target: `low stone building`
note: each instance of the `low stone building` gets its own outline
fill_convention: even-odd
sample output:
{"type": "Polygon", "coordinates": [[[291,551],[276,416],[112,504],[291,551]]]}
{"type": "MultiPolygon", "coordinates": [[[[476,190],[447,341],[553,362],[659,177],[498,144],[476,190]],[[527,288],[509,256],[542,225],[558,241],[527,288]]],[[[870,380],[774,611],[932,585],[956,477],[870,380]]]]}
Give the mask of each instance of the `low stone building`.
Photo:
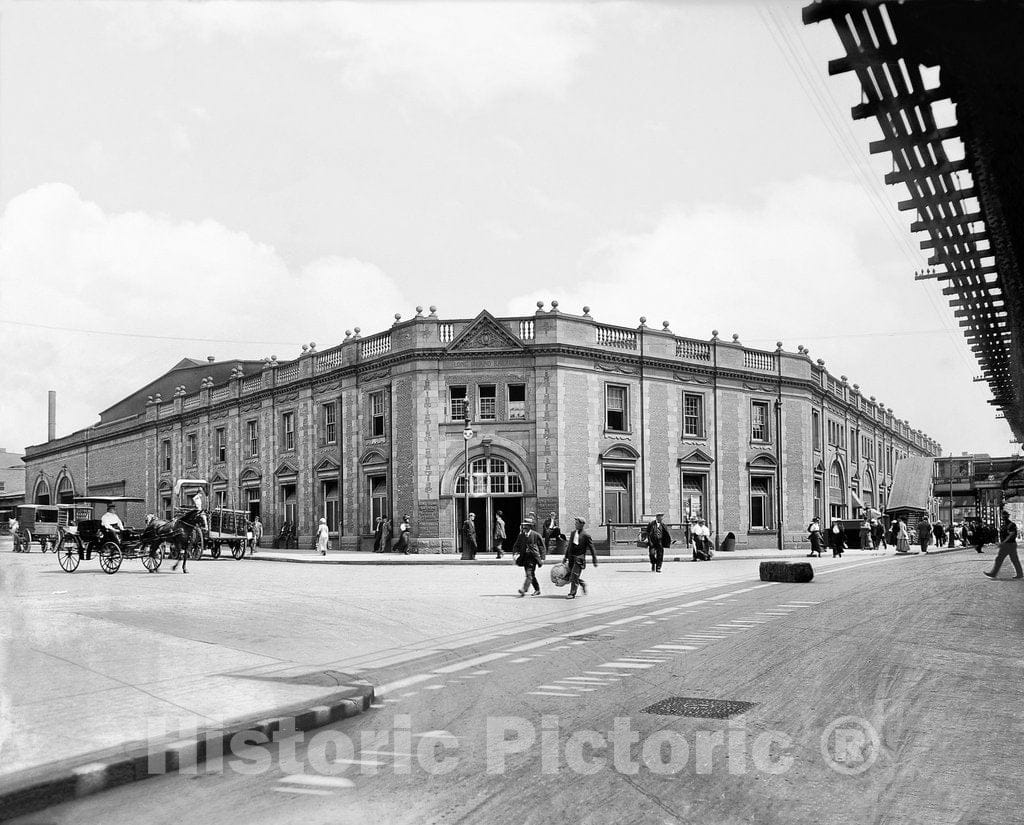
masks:
{"type": "Polygon", "coordinates": [[[649,513],[664,512],[669,524],[702,515],[718,540],[732,531],[738,547],[775,547],[803,541],[810,517],[848,518],[860,504],[884,507],[896,462],[908,455],[941,455],[940,446],[811,356],[806,349],[763,351],[746,347],[738,340],[680,338],[668,326],[625,328],[560,311],[556,303],[525,317],[496,318],[486,311],[471,319],[441,319],[433,307],[370,337],[347,331],[343,343],[321,352],[311,343],[294,361],[186,361],[101,414],[98,425],[25,450],[30,501],[89,493],[145,496],[147,512],[169,512],[176,478],[208,478],[212,505],[246,508],[262,517],[269,541],[286,522],[297,527],[302,547],[323,515],[342,549],[369,549],[376,517],[411,520],[415,546],[455,552],[466,503],[476,516],[480,548],[491,548],[495,513],[501,511],[512,537],[523,515],[556,513],[565,527],[579,514],[606,552],[636,530],[612,525],[637,523],[649,513]]]}

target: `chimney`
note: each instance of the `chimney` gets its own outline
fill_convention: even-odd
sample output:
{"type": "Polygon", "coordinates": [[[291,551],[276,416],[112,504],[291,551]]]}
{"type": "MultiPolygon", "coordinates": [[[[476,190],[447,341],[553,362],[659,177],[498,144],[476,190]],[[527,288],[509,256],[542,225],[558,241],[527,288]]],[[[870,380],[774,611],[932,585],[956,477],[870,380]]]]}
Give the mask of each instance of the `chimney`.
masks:
{"type": "Polygon", "coordinates": [[[55,441],[56,421],[56,392],[51,389],[48,393],[48,441],[55,441]]]}

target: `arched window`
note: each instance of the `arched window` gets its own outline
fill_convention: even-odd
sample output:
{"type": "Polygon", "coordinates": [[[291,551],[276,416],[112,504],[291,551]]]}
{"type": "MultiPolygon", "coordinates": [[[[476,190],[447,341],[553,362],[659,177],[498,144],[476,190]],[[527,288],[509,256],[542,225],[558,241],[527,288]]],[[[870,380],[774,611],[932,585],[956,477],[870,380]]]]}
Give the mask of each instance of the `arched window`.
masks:
{"type": "Polygon", "coordinates": [[[57,496],[57,503],[73,503],[75,495],[72,483],[69,477],[65,475],[61,477],[58,484],[56,498],[57,496]]]}
{"type": "MultiPolygon", "coordinates": [[[[476,496],[518,494],[523,492],[522,477],[516,472],[502,459],[491,457],[477,458],[470,462],[470,495],[476,496]]],[[[464,495],[466,488],[465,473],[458,475],[455,486],[455,496],[464,495]]]]}
{"type": "Polygon", "coordinates": [[[50,504],[50,486],[48,482],[44,477],[40,477],[36,483],[33,496],[35,504],[50,504]]]}

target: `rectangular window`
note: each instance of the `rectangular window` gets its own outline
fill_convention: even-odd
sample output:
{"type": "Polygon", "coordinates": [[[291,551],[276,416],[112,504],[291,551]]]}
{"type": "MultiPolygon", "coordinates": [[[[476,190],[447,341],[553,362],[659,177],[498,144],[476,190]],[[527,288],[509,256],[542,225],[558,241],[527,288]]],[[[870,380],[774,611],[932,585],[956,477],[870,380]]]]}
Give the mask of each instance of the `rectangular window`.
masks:
{"type": "Polygon", "coordinates": [[[813,484],[813,516],[820,518],[822,517],[821,507],[822,503],[822,480],[815,480],[813,484]]]}
{"type": "Polygon", "coordinates": [[[483,421],[490,420],[496,420],[496,385],[490,384],[478,385],[478,402],[479,406],[478,415],[478,419],[483,421]]]}
{"type": "Polygon", "coordinates": [[[455,422],[462,422],[468,417],[467,396],[467,390],[466,386],[451,386],[449,389],[449,420],[455,422]]]}
{"type": "Polygon", "coordinates": [[[164,440],[161,447],[162,457],[162,466],[164,472],[172,472],[172,457],[171,440],[164,440]]]}
{"type": "Polygon", "coordinates": [[[628,430],[628,387],[616,385],[606,385],[606,430],[624,432],[628,430]]]}
{"type": "Polygon", "coordinates": [[[508,409],[508,420],[526,420],[526,415],[525,405],[526,399],[526,389],[525,384],[509,384],[507,388],[508,409]]]}
{"type": "Polygon", "coordinates": [[[850,458],[851,464],[856,464],[858,459],[857,452],[858,444],[855,431],[851,429],[850,434],[850,458]]]}
{"type": "Polygon", "coordinates": [[[704,505],[707,476],[700,474],[683,474],[682,479],[682,504],[681,511],[685,519],[705,518],[704,505]]]}
{"type": "Polygon", "coordinates": [[[812,445],[814,450],[820,451],[822,447],[821,442],[820,415],[817,411],[812,411],[812,445]]]}
{"type": "Polygon", "coordinates": [[[218,462],[226,462],[226,429],[222,427],[215,430],[215,460],[218,462]]]}
{"type": "Polygon", "coordinates": [[[294,526],[296,522],[297,509],[296,500],[296,484],[283,484],[280,489],[284,521],[290,526],[294,526]]]}
{"type": "Polygon", "coordinates": [[[370,433],[371,437],[383,436],[385,432],[385,406],[384,391],[382,390],[370,394],[369,398],[370,404],[370,433]]]}
{"type": "Polygon", "coordinates": [[[282,448],[285,450],[294,450],[295,446],[295,413],[290,411],[282,414],[282,448]]]}
{"type": "Polygon", "coordinates": [[[260,515],[261,498],[259,486],[245,489],[246,510],[249,514],[250,519],[260,515]]]}
{"type": "Polygon", "coordinates": [[[683,393],[683,400],[684,413],[683,420],[683,437],[704,438],[704,430],[703,395],[698,393],[683,393]]]}
{"type": "Polygon", "coordinates": [[[171,520],[173,516],[172,498],[168,495],[161,496],[161,508],[164,520],[171,520]]]}
{"type": "Polygon", "coordinates": [[[771,529],[773,525],[773,515],[772,500],[773,478],[769,476],[750,476],[750,529],[771,529]]]}
{"type": "Polygon", "coordinates": [[[751,404],[751,440],[758,442],[769,442],[769,437],[768,413],[769,407],[768,402],[758,401],[753,401],[751,404]]]}
{"type": "Polygon", "coordinates": [[[186,436],[187,451],[188,467],[194,467],[197,465],[197,437],[195,433],[191,433],[186,436]]]}
{"type": "Polygon", "coordinates": [[[338,514],[339,510],[338,483],[336,480],[325,480],[321,482],[321,488],[323,504],[323,517],[327,519],[327,524],[329,532],[338,532],[338,514]]]}
{"type": "Polygon", "coordinates": [[[227,508],[227,494],[226,490],[215,490],[213,493],[213,509],[222,509],[227,508]]]}
{"type": "Polygon", "coordinates": [[[258,422],[255,420],[249,420],[247,426],[248,455],[253,458],[259,454],[259,437],[258,422]]]}
{"type": "Polygon", "coordinates": [[[628,471],[620,471],[604,470],[604,523],[609,524],[627,524],[633,522],[632,496],[632,473],[628,471]]]}
{"type": "Polygon", "coordinates": [[[337,439],[336,422],[336,406],[333,404],[327,404],[323,406],[323,427],[324,443],[329,444],[335,444],[337,439]]]}
{"type": "Polygon", "coordinates": [[[388,497],[386,475],[368,476],[368,489],[370,501],[370,511],[371,519],[368,532],[374,532],[378,518],[388,519],[388,497]]]}

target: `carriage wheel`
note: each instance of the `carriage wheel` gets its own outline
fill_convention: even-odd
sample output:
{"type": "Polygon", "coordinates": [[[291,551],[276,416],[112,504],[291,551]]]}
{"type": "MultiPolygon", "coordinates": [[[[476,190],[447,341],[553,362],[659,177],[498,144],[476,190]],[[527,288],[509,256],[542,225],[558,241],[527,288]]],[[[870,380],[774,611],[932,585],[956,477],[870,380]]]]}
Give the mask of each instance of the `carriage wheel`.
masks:
{"type": "Polygon", "coordinates": [[[69,535],[64,535],[60,544],[56,551],[58,556],[58,560],[60,565],[64,571],[71,573],[75,571],[79,565],[81,548],[80,542],[76,537],[69,535]]]}
{"type": "Polygon", "coordinates": [[[219,559],[221,552],[219,543],[215,543],[211,546],[210,553],[211,558],[215,559],[219,559]]]}
{"type": "Polygon", "coordinates": [[[99,556],[99,560],[101,568],[106,574],[113,574],[117,572],[121,564],[123,557],[120,547],[114,541],[109,541],[104,543],[100,549],[99,556]]]}
{"type": "Polygon", "coordinates": [[[186,551],[190,560],[198,560],[202,558],[204,551],[204,540],[202,534],[198,532],[196,532],[186,551]]]}
{"type": "Polygon", "coordinates": [[[150,548],[148,553],[142,555],[142,561],[148,572],[157,572],[164,558],[164,542],[150,548]]]}
{"type": "Polygon", "coordinates": [[[245,553],[245,547],[242,542],[238,542],[236,545],[232,546],[231,553],[235,560],[240,560],[244,557],[245,553]]]}
{"type": "Polygon", "coordinates": [[[30,530],[26,528],[22,528],[19,533],[20,549],[21,552],[30,552],[30,547],[32,539],[32,535],[30,530]]]}

